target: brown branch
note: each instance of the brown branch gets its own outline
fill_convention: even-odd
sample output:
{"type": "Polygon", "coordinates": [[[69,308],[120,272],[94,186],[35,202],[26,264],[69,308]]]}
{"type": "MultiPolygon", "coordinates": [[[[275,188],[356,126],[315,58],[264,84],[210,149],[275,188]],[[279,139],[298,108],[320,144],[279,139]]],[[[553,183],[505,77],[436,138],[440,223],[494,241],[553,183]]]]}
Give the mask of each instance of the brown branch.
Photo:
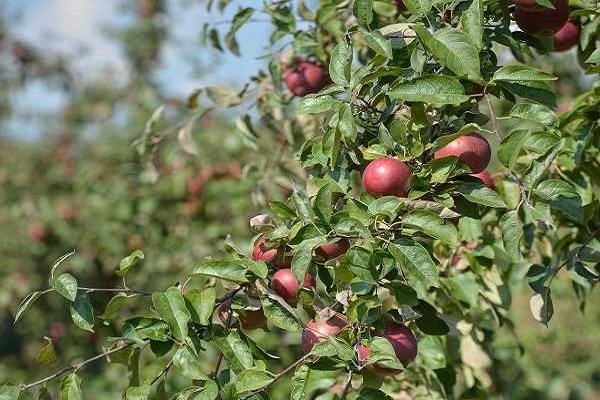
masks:
{"type": "Polygon", "coordinates": [[[274,376],[272,380],[268,383],[264,385],[260,388],[253,391],[240,399],[242,400],[246,400],[260,393],[265,391],[275,383],[275,382],[302,363],[312,354],[308,353],[296,361],[274,376]]]}
{"type": "Polygon", "coordinates": [[[82,287],[78,287],[78,290],[80,290],[84,291],[88,293],[99,292],[116,292],[131,293],[139,295],[147,296],[151,296],[153,294],[150,292],[141,291],[127,288],[100,288],[82,287]]]}
{"type": "Polygon", "coordinates": [[[22,385],[21,391],[25,391],[36,386],[40,385],[57,378],[72,371],[75,372],[91,363],[95,361],[122,350],[135,344],[134,341],[130,343],[124,343],[112,349],[85,360],[77,364],[72,365],[61,370],[51,375],[37,381],[27,384],[22,385]]]}
{"type": "Polygon", "coordinates": [[[342,393],[340,400],[346,400],[348,394],[352,386],[351,384],[352,380],[352,372],[353,371],[349,370],[347,380],[342,393]]]}
{"type": "Polygon", "coordinates": [[[155,384],[161,377],[167,374],[173,364],[173,359],[171,359],[165,367],[151,380],[150,385],[151,386],[155,384]]]}

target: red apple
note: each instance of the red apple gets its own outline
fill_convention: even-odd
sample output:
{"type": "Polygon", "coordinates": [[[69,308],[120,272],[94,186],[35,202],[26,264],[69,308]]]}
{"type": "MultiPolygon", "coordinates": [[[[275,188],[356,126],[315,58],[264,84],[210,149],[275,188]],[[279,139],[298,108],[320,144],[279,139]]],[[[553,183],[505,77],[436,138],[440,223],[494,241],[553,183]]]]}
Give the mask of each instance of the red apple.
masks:
{"type": "Polygon", "coordinates": [[[407,10],[406,6],[403,0],[395,0],[396,5],[398,10],[400,11],[404,11],[407,10]]]}
{"type": "Polygon", "coordinates": [[[284,71],[283,78],[289,90],[295,95],[301,97],[311,93],[315,93],[318,92],[330,83],[331,81],[327,72],[324,68],[314,63],[307,61],[300,61],[291,69],[284,71]]]}
{"type": "MultiPolygon", "coordinates": [[[[296,301],[296,296],[300,289],[298,282],[292,270],[288,268],[282,269],[275,272],[271,280],[271,289],[289,303],[293,305],[296,301]]],[[[304,288],[315,287],[315,278],[311,275],[307,273],[301,286],[304,288]]]]}
{"type": "Polygon", "coordinates": [[[470,168],[472,173],[479,173],[487,167],[491,157],[491,151],[489,143],[484,137],[477,133],[471,133],[457,138],[435,153],[434,158],[440,158],[453,156],[457,157],[460,162],[466,165],[470,168]]]}
{"type": "Polygon", "coordinates": [[[330,336],[337,336],[347,324],[345,317],[336,317],[338,316],[330,318],[329,320],[318,321],[312,320],[307,323],[302,333],[301,346],[302,351],[306,354],[311,351],[315,344],[325,341],[330,336]]]}
{"type": "Polygon", "coordinates": [[[541,35],[548,36],[552,35],[561,29],[565,25],[568,20],[569,14],[569,9],[567,0],[555,0],[553,3],[555,9],[545,9],[533,12],[517,7],[515,13],[515,21],[521,30],[531,35],[541,35]]]}
{"type": "Polygon", "coordinates": [[[483,182],[486,186],[492,189],[496,188],[495,187],[494,182],[491,176],[484,170],[476,174],[472,174],[471,176],[473,176],[477,178],[483,182]]]}
{"type": "Polygon", "coordinates": [[[382,157],[369,163],[365,169],[362,176],[362,182],[363,186],[368,193],[375,197],[391,195],[401,197],[405,196],[410,184],[412,173],[411,169],[405,163],[390,157],[382,157]]]}
{"type": "Polygon", "coordinates": [[[58,216],[62,219],[67,220],[74,218],[76,211],[75,207],[70,203],[64,203],[59,205],[57,212],[58,216]]]}
{"type": "Polygon", "coordinates": [[[44,225],[41,221],[31,221],[27,227],[27,233],[30,239],[35,242],[39,243],[43,242],[47,235],[46,229],[44,225]]]}
{"type": "Polygon", "coordinates": [[[330,244],[322,245],[316,248],[315,253],[324,259],[328,260],[336,258],[345,253],[350,248],[350,243],[348,239],[344,238],[340,238],[337,242],[330,244]]]}
{"type": "Polygon", "coordinates": [[[574,46],[576,46],[579,41],[580,33],[580,27],[575,23],[568,21],[559,31],[555,33],[553,38],[554,46],[554,51],[562,52],[568,50],[574,46]]]}
{"type": "MultiPolygon", "coordinates": [[[[415,336],[409,328],[403,325],[391,322],[387,322],[382,337],[388,340],[394,349],[395,355],[405,367],[414,360],[417,354],[417,342],[415,336]]],[[[383,367],[376,364],[367,364],[366,368],[376,373],[383,375],[394,375],[403,371],[383,367]]],[[[366,346],[360,345],[358,351],[359,360],[364,363],[367,359],[370,351],[366,346]]]]}
{"type": "Polygon", "coordinates": [[[266,236],[262,236],[255,242],[253,250],[252,255],[253,260],[258,261],[263,261],[274,266],[278,268],[289,268],[291,265],[291,256],[281,254],[277,248],[269,248],[268,245],[266,236]]]}
{"type": "Polygon", "coordinates": [[[199,195],[203,192],[204,188],[204,180],[200,177],[193,177],[195,178],[191,178],[187,181],[186,186],[187,192],[191,195],[199,195]]]}
{"type": "Polygon", "coordinates": [[[513,4],[514,4],[519,8],[526,11],[533,12],[542,11],[547,8],[544,7],[540,5],[535,1],[537,0],[512,0],[513,4]]]}

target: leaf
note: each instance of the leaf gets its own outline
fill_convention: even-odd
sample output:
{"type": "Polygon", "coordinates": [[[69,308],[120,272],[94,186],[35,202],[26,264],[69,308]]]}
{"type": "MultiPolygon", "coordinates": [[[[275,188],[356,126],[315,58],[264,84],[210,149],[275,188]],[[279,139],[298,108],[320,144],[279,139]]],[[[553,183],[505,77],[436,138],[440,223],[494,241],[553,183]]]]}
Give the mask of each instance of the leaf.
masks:
{"type": "Polygon", "coordinates": [[[368,207],[368,211],[369,215],[373,216],[378,215],[383,215],[387,216],[392,221],[397,215],[398,210],[402,204],[400,198],[393,196],[384,196],[379,198],[378,198],[371,202],[368,207]]]}
{"type": "Polygon", "coordinates": [[[185,298],[187,302],[191,314],[191,318],[193,321],[205,326],[209,326],[216,300],[216,289],[213,287],[209,287],[200,291],[197,289],[192,289],[185,294],[185,298]]]}
{"type": "Polygon", "coordinates": [[[191,155],[198,155],[199,153],[196,145],[193,139],[192,135],[194,120],[192,120],[187,123],[180,129],[177,134],[177,139],[180,146],[185,152],[191,155]]]}
{"type": "Polygon", "coordinates": [[[353,13],[356,18],[360,24],[364,26],[368,26],[372,22],[373,18],[373,0],[354,0],[353,9],[353,13]]]}
{"type": "Polygon", "coordinates": [[[306,394],[309,389],[310,379],[310,374],[311,370],[309,368],[306,364],[302,364],[297,367],[291,380],[290,400],[302,400],[305,398],[306,394]]]}
{"type": "Polygon", "coordinates": [[[303,328],[299,322],[297,317],[289,309],[285,307],[279,302],[267,296],[261,298],[262,308],[266,318],[274,325],[282,329],[290,331],[297,331],[303,328]]]}
{"type": "Polygon", "coordinates": [[[501,197],[493,190],[480,183],[466,183],[460,185],[457,189],[462,196],[469,201],[491,207],[498,208],[506,208],[506,205],[501,197]]]}
{"type": "Polygon", "coordinates": [[[256,369],[248,369],[243,371],[237,376],[235,380],[235,384],[236,392],[239,394],[252,391],[259,389],[268,384],[273,380],[272,376],[266,372],[262,370],[256,369]]]}
{"type": "Polygon", "coordinates": [[[401,83],[387,94],[392,98],[410,102],[422,102],[435,105],[454,104],[459,104],[467,101],[471,98],[465,94],[463,85],[456,79],[451,77],[440,75],[425,75],[401,83]]]}
{"type": "Polygon", "coordinates": [[[148,385],[143,385],[141,386],[137,386],[129,387],[125,395],[125,400],[147,400],[149,399],[151,387],[148,385]]]}
{"type": "Polygon", "coordinates": [[[14,321],[15,325],[17,322],[24,314],[36,301],[38,299],[47,292],[35,291],[36,292],[29,293],[21,302],[18,307],[17,311],[15,315],[14,321]]]}
{"type": "Polygon", "coordinates": [[[376,30],[371,33],[363,35],[365,41],[369,47],[373,50],[379,55],[389,59],[393,58],[391,43],[391,41],[382,35],[382,33],[378,30],[376,30]]]}
{"type": "Polygon", "coordinates": [[[389,246],[389,251],[398,262],[406,274],[410,284],[414,288],[419,292],[415,286],[416,285],[425,290],[433,286],[438,287],[438,271],[428,251],[420,244],[405,238],[400,238],[389,246]]]}
{"type": "Polygon", "coordinates": [[[419,359],[421,360],[426,367],[434,370],[438,370],[446,367],[447,363],[445,347],[441,338],[433,336],[425,336],[419,339],[418,346],[419,359]]]}
{"type": "Polygon", "coordinates": [[[584,62],[588,64],[596,64],[600,63],[600,49],[595,49],[590,55],[584,62]]]}
{"type": "Polygon", "coordinates": [[[51,267],[50,274],[49,283],[51,287],[54,287],[55,275],[55,273],[58,267],[68,258],[74,254],[75,254],[75,251],[72,251],[72,252],[65,254],[55,261],[51,267]]]}
{"type": "Polygon", "coordinates": [[[327,111],[331,109],[337,102],[333,97],[329,96],[319,96],[314,94],[312,95],[308,95],[302,98],[297,107],[296,112],[299,114],[308,114],[319,113],[327,111]]]}
{"type": "Polygon", "coordinates": [[[480,289],[475,276],[472,272],[466,272],[450,277],[445,280],[445,284],[452,296],[453,297],[468,304],[469,306],[474,307],[477,305],[478,296],[480,289]]]}
{"type": "Polygon", "coordinates": [[[291,264],[291,267],[298,282],[302,282],[307,274],[312,258],[312,254],[315,247],[327,242],[327,238],[324,236],[318,236],[303,241],[298,245],[292,246],[294,253],[291,264]]]}
{"type": "Polygon", "coordinates": [[[353,400],[393,400],[392,398],[383,392],[375,388],[366,386],[361,388],[357,397],[353,400]]]}
{"type": "Polygon", "coordinates": [[[152,302],[154,307],[160,318],[164,320],[168,324],[173,335],[179,342],[184,342],[188,334],[188,327],[187,325],[191,317],[191,315],[186,306],[184,298],[180,290],[175,287],[170,287],[165,293],[156,292],[152,294],[152,302]]]}
{"type": "Polygon", "coordinates": [[[64,273],[54,280],[53,284],[53,288],[62,296],[71,301],[74,301],[77,295],[78,290],[78,286],[77,281],[70,273],[64,273]]]}
{"type": "Polygon", "coordinates": [[[520,247],[520,241],[523,234],[523,228],[517,211],[509,211],[500,218],[499,227],[501,229],[504,248],[508,254],[512,255],[512,260],[516,262],[521,258],[520,247]]]}
{"type": "Polygon", "coordinates": [[[510,117],[526,120],[530,122],[534,122],[546,126],[558,126],[559,122],[559,119],[555,112],[549,108],[541,104],[519,103],[513,107],[510,113],[510,117]]]}
{"type": "Polygon", "coordinates": [[[56,361],[56,356],[53,344],[52,339],[48,337],[44,337],[46,343],[40,351],[36,357],[36,363],[41,364],[47,365],[52,364],[56,361]]]}
{"type": "Polygon", "coordinates": [[[479,125],[472,123],[468,123],[463,126],[456,132],[452,134],[448,135],[444,135],[439,137],[433,142],[430,149],[434,152],[442,148],[459,137],[471,133],[476,132],[481,130],[481,127],[479,125]]]}
{"type": "Polygon", "coordinates": [[[567,182],[555,179],[549,179],[542,182],[533,190],[538,196],[545,200],[556,200],[560,197],[574,198],[579,196],[574,188],[567,182]]]}
{"type": "Polygon", "coordinates": [[[77,326],[82,329],[90,332],[94,332],[94,320],[93,309],[88,296],[84,293],[78,293],[74,303],[70,306],[70,310],[72,319],[77,326]]]}
{"type": "Polygon", "coordinates": [[[187,346],[181,346],[176,352],[173,357],[173,364],[180,370],[182,375],[190,379],[199,380],[209,380],[208,376],[202,371],[202,367],[203,361],[191,353],[187,346]]]}
{"type": "Polygon", "coordinates": [[[498,159],[508,168],[513,169],[521,150],[529,135],[529,132],[525,130],[514,130],[504,137],[500,146],[497,152],[498,159]]]}
{"type": "Polygon", "coordinates": [[[484,35],[483,26],[483,0],[473,0],[469,6],[461,15],[461,25],[463,29],[468,35],[479,51],[483,48],[483,33],[484,35]]]}
{"type": "Polygon", "coordinates": [[[125,302],[128,297],[125,293],[118,293],[110,300],[105,309],[103,314],[99,317],[103,319],[103,320],[108,321],[112,320],[115,314],[121,309],[125,302]]]}
{"type": "Polygon", "coordinates": [[[378,274],[374,260],[375,257],[371,251],[365,248],[356,246],[350,248],[347,254],[347,260],[349,268],[357,278],[366,283],[377,284],[378,280],[378,274]]]}
{"type": "Polygon", "coordinates": [[[350,80],[350,73],[352,50],[350,46],[344,41],[340,41],[335,47],[332,53],[329,68],[329,74],[332,80],[339,85],[346,86],[350,80]]]}
{"type": "Polygon", "coordinates": [[[244,283],[249,282],[248,278],[246,277],[247,269],[240,260],[230,260],[226,261],[204,261],[199,263],[195,268],[192,275],[198,275],[215,277],[234,282],[244,283]]]}
{"type": "Polygon", "coordinates": [[[117,275],[122,277],[126,275],[132,267],[133,267],[140,261],[144,259],[145,255],[141,250],[136,250],[126,257],[121,260],[117,271],[117,275]]]}
{"type": "Polygon", "coordinates": [[[83,400],[83,395],[81,389],[81,380],[74,372],[65,376],[60,382],[59,397],[60,400],[83,400]]]}
{"type": "Polygon", "coordinates": [[[237,374],[254,366],[254,362],[251,351],[247,344],[241,339],[236,329],[232,329],[227,333],[223,328],[219,327],[214,338],[214,342],[222,353],[232,371],[237,374]]]}
{"type": "Polygon", "coordinates": [[[480,70],[479,53],[469,36],[463,31],[451,28],[443,28],[432,34],[422,25],[416,23],[412,27],[422,43],[438,60],[443,65],[460,77],[466,77],[471,80],[478,82],[482,81],[480,70]]]}
{"type": "Polygon", "coordinates": [[[19,400],[21,392],[21,385],[6,384],[2,384],[1,386],[0,384],[0,400],[19,400]]]}
{"type": "Polygon", "coordinates": [[[205,89],[207,95],[211,101],[218,105],[222,107],[231,107],[239,105],[243,99],[234,91],[230,89],[222,87],[210,86],[205,89]]]}
{"type": "Polygon", "coordinates": [[[255,11],[253,8],[248,7],[242,8],[236,13],[231,22],[230,29],[228,34],[234,34],[251,18],[255,11]]]}
{"type": "Polygon", "coordinates": [[[458,241],[458,233],[455,227],[450,225],[445,224],[444,220],[438,216],[428,211],[414,211],[402,218],[403,227],[415,229],[452,246],[456,245],[458,241]]]}
{"type": "Polygon", "coordinates": [[[399,305],[416,306],[418,303],[418,299],[417,292],[411,287],[401,282],[397,281],[393,281],[390,285],[392,290],[391,291],[399,304],[399,305]]]}
{"type": "Polygon", "coordinates": [[[547,326],[549,322],[553,315],[554,310],[553,307],[553,303],[551,297],[551,292],[550,288],[543,287],[540,292],[532,295],[530,299],[530,309],[533,316],[537,321],[542,323],[547,326]]]}
{"type": "Polygon", "coordinates": [[[491,81],[521,82],[532,81],[551,81],[559,79],[553,75],[537,69],[521,64],[517,65],[510,65],[499,68],[494,74],[491,81]]]}

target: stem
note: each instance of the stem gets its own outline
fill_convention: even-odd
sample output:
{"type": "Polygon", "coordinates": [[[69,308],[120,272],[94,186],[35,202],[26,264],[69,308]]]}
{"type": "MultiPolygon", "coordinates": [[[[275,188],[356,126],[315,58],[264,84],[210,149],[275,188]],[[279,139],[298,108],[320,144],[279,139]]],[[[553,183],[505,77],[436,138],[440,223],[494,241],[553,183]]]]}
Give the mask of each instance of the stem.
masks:
{"type": "Polygon", "coordinates": [[[61,370],[51,375],[37,381],[27,384],[22,385],[21,391],[25,391],[36,386],[40,385],[52,380],[72,371],[76,372],[80,369],[97,360],[122,350],[135,344],[132,342],[122,344],[110,350],[104,352],[81,362],[77,364],[72,365],[61,370]]]}
{"type": "Polygon", "coordinates": [[[488,94],[487,93],[487,86],[484,90],[486,100],[490,111],[490,115],[491,117],[493,130],[498,138],[500,141],[500,137],[497,124],[497,117],[494,109],[493,109],[491,101],[488,94]]]}
{"type": "Polygon", "coordinates": [[[310,355],[310,352],[296,361],[274,376],[271,381],[260,388],[253,391],[244,397],[241,398],[241,400],[245,400],[250,398],[266,390],[274,384],[278,380],[296,367],[307,359],[310,355]]]}
{"type": "Polygon", "coordinates": [[[153,294],[150,292],[148,292],[131,289],[125,288],[98,288],[82,287],[78,287],[78,290],[86,291],[87,293],[98,292],[115,292],[132,293],[145,296],[150,296],[153,294]]]}
{"type": "MultiPolygon", "coordinates": [[[[231,308],[231,304],[235,296],[241,289],[241,287],[228,293],[223,299],[218,301],[217,304],[222,304],[223,302],[227,302],[228,311],[227,318],[225,324],[225,328],[229,330],[232,320],[233,313],[231,308]]],[[[219,351],[219,354],[213,377],[216,378],[224,357],[223,353],[219,351]]]]}
{"type": "Polygon", "coordinates": [[[346,400],[346,399],[351,387],[352,377],[352,372],[350,369],[348,372],[347,380],[342,393],[340,400],[346,400]]]}
{"type": "Polygon", "coordinates": [[[173,359],[171,359],[165,367],[154,377],[150,383],[150,386],[154,385],[161,377],[167,374],[173,364],[173,359]]]}

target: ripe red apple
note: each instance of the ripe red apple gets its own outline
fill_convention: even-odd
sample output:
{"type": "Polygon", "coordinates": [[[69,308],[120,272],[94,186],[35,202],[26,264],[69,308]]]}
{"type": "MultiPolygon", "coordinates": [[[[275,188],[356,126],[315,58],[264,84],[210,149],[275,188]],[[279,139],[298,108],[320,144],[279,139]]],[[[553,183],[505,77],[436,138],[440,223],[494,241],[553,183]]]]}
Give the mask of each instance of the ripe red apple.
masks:
{"type": "Polygon", "coordinates": [[[411,169],[405,163],[390,157],[382,157],[369,163],[365,169],[362,176],[362,182],[363,186],[368,193],[375,197],[390,195],[401,197],[405,196],[410,184],[412,173],[411,169]]]}
{"type": "Polygon", "coordinates": [[[580,33],[580,27],[575,23],[568,21],[559,31],[555,33],[553,38],[554,46],[554,51],[562,52],[568,50],[574,46],[576,46],[579,41],[580,33]]]}
{"type": "Polygon", "coordinates": [[[471,176],[473,176],[477,178],[483,182],[483,184],[492,189],[496,188],[495,187],[494,182],[491,176],[484,170],[476,174],[472,174],[471,176]]]}
{"type": "Polygon", "coordinates": [[[43,242],[47,235],[46,229],[44,225],[41,221],[31,221],[27,227],[27,233],[29,238],[33,241],[39,243],[43,242]]]}
{"type": "Polygon", "coordinates": [[[403,0],[395,0],[396,5],[398,10],[400,11],[404,11],[407,10],[406,6],[403,0]]]}
{"type": "Polygon", "coordinates": [[[203,192],[204,188],[204,180],[200,177],[193,177],[195,178],[191,178],[187,181],[186,186],[187,192],[191,195],[199,195],[203,192]]]}
{"type": "MultiPolygon", "coordinates": [[[[394,349],[396,356],[405,367],[414,360],[417,354],[417,342],[415,336],[409,328],[403,325],[391,322],[387,322],[385,326],[384,332],[381,336],[388,340],[394,349]]],[[[376,364],[367,364],[366,368],[376,373],[383,375],[394,375],[402,371],[380,366],[376,364]]],[[[367,359],[370,351],[366,346],[360,345],[358,349],[359,360],[364,363],[367,359]]]]}
{"type": "Polygon", "coordinates": [[[328,260],[336,258],[343,254],[348,250],[350,246],[350,241],[346,238],[341,238],[337,242],[330,244],[322,245],[316,248],[315,253],[324,259],[328,260]]]}
{"type": "Polygon", "coordinates": [[[62,219],[67,220],[74,218],[76,211],[75,207],[70,203],[63,203],[58,206],[57,212],[58,216],[62,219]]]}
{"type": "Polygon", "coordinates": [[[302,351],[306,354],[311,351],[315,344],[325,341],[328,336],[337,336],[347,324],[345,317],[336,317],[338,316],[330,318],[329,320],[318,321],[312,320],[307,323],[302,333],[301,346],[302,351]]]}
{"type": "Polygon", "coordinates": [[[255,242],[253,250],[252,255],[253,260],[258,261],[263,261],[274,266],[278,268],[289,268],[291,265],[291,261],[292,257],[288,255],[281,254],[277,248],[269,248],[268,245],[266,236],[262,236],[255,242]]]}
{"type": "MultiPolygon", "coordinates": [[[[282,269],[275,272],[271,280],[271,289],[289,303],[293,305],[296,301],[296,296],[300,289],[298,282],[295,277],[293,271],[288,268],[282,269]]],[[[315,278],[311,275],[307,273],[302,284],[302,288],[315,287],[315,278]]]]}
{"type": "Polygon", "coordinates": [[[326,70],[322,67],[314,63],[307,61],[300,61],[291,69],[284,71],[283,78],[289,90],[295,95],[301,97],[311,93],[317,93],[331,82],[330,78],[326,70]]]}
{"type": "Polygon", "coordinates": [[[491,151],[489,143],[484,137],[477,133],[471,133],[457,138],[435,153],[434,158],[440,158],[453,156],[457,157],[460,162],[466,165],[470,168],[472,173],[479,173],[487,167],[491,157],[491,151]]]}
{"type": "Polygon", "coordinates": [[[545,9],[537,11],[528,11],[517,6],[515,13],[515,21],[521,30],[531,35],[541,35],[548,36],[552,35],[561,29],[568,20],[569,14],[569,9],[567,0],[555,0],[553,3],[555,9],[545,9]]]}
{"type": "Polygon", "coordinates": [[[547,9],[546,8],[538,4],[537,4],[536,0],[512,0],[513,4],[514,4],[519,8],[526,11],[533,12],[541,11],[545,9],[547,9]]]}

